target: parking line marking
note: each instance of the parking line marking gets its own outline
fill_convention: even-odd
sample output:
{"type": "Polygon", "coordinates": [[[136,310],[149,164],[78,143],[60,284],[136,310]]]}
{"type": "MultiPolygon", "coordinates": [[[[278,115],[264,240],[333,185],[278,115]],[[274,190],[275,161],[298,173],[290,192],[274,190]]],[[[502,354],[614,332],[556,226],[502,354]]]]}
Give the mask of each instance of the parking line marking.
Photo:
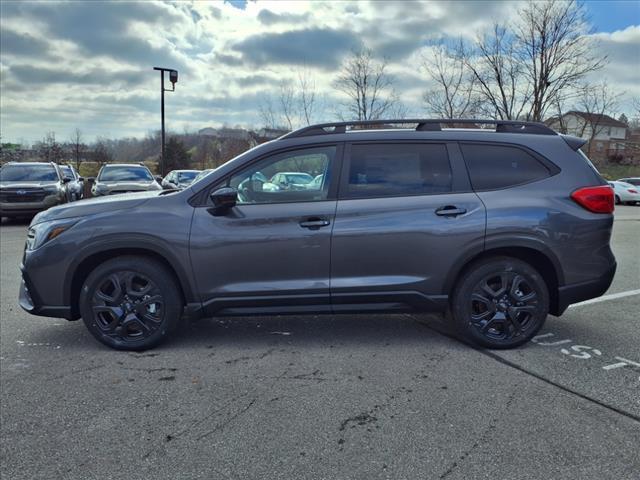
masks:
{"type": "Polygon", "coordinates": [[[570,305],[569,308],[591,304],[615,299],[622,298],[630,296],[639,295],[640,293],[640,289],[636,289],[638,290],[633,290],[606,295],[596,298],[588,300],[578,303],[570,305]]]}
{"type": "Polygon", "coordinates": [[[621,357],[615,357],[615,359],[620,361],[625,362],[633,366],[640,367],[640,363],[635,362],[621,357]]]}

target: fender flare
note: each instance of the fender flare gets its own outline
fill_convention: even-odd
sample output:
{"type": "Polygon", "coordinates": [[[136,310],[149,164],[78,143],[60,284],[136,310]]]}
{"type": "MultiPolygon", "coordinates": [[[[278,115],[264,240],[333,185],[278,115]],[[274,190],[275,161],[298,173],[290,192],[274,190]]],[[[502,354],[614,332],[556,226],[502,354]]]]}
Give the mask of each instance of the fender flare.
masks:
{"type": "MultiPolygon", "coordinates": [[[[117,250],[146,250],[165,259],[175,274],[184,294],[186,303],[201,303],[200,299],[196,292],[195,283],[191,271],[184,268],[184,258],[182,262],[175,253],[175,248],[171,249],[163,240],[156,237],[142,234],[129,234],[124,238],[116,234],[103,237],[82,248],[74,257],[66,272],[63,290],[64,298],[69,300],[69,304],[73,304],[71,296],[73,280],[79,268],[86,260],[95,255],[117,250]]],[[[185,261],[190,262],[188,256],[185,261]]],[[[186,250],[189,245],[183,246],[186,250]]]]}
{"type": "Polygon", "coordinates": [[[448,275],[444,285],[444,294],[450,294],[453,287],[463,269],[471,262],[482,255],[489,253],[494,250],[506,250],[512,248],[522,248],[535,251],[545,256],[553,266],[559,286],[564,285],[564,274],[559,259],[549,247],[540,239],[535,237],[524,235],[495,236],[485,238],[484,247],[482,248],[475,247],[468,250],[458,258],[448,275]]]}

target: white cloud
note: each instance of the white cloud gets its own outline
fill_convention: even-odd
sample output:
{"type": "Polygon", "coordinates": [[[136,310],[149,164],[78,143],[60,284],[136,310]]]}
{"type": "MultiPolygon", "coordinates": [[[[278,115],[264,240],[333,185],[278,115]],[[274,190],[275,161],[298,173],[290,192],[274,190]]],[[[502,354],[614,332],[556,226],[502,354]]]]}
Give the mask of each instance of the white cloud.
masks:
{"type": "MultiPolygon", "coordinates": [[[[497,21],[513,19],[519,3],[495,1],[417,2],[249,1],[243,10],[225,2],[53,3],[14,3],[2,5],[2,42],[0,48],[0,125],[3,141],[25,138],[34,141],[53,129],[63,140],[78,126],[89,138],[100,135],[140,136],[159,127],[159,80],[153,66],[177,67],[181,76],[175,92],[166,95],[168,127],[179,132],[187,125],[194,128],[225,123],[259,125],[259,103],[267,95],[277,95],[279,82],[296,81],[297,69],[305,66],[314,78],[320,97],[333,98],[332,82],[340,61],[361,41],[389,58],[389,70],[397,79],[398,92],[413,114],[422,113],[421,92],[427,84],[419,70],[420,55],[431,43],[462,36],[470,38],[497,21]]],[[[640,96],[638,79],[640,26],[633,26],[621,31],[594,35],[612,62],[598,75],[608,77],[614,86],[640,96]]],[[[331,119],[336,109],[328,103],[324,119],[331,119]]]]}

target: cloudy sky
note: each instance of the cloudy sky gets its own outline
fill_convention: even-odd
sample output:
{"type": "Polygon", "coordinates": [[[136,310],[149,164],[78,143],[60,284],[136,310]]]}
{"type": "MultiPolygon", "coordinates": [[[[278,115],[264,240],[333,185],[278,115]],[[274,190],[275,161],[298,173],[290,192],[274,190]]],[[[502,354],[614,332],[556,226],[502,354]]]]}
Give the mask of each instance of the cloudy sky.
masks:
{"type": "MultiPolygon", "coordinates": [[[[313,78],[325,105],[321,120],[334,119],[337,99],[330,85],[345,55],[363,43],[388,58],[400,97],[413,115],[425,114],[420,98],[428,83],[418,68],[421,56],[437,42],[462,36],[471,37],[494,22],[515,18],[519,3],[496,1],[409,2],[391,1],[359,2],[258,1],[214,2],[197,1],[83,2],[5,2],[0,3],[0,131],[3,142],[24,140],[31,143],[53,130],[59,140],[66,141],[77,126],[89,142],[97,136],[117,137],[140,136],[159,128],[159,74],[151,69],[155,66],[173,67],[181,72],[176,92],[166,95],[167,127],[175,131],[196,130],[206,126],[261,124],[259,106],[267,95],[277,96],[280,81],[293,81],[302,68],[313,78]]],[[[597,78],[606,78],[614,89],[626,92],[625,98],[640,97],[640,1],[587,1],[601,51],[611,60],[597,78]]],[[[621,110],[631,114],[631,107],[623,104],[621,110]]]]}

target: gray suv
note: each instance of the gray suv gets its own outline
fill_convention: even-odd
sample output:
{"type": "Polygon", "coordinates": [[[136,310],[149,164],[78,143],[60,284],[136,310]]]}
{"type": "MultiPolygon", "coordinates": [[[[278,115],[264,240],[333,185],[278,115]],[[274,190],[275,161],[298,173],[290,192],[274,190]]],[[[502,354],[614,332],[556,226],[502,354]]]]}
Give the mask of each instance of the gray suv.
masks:
{"type": "Polygon", "coordinates": [[[9,217],[29,216],[53,206],[65,203],[71,200],[68,184],[70,180],[65,177],[60,167],[56,163],[38,162],[9,162],[0,168],[0,217],[9,217]]]}
{"type": "Polygon", "coordinates": [[[227,315],[443,311],[464,338],[489,348],[509,348],[525,343],[541,328],[548,314],[561,315],[570,304],[602,295],[611,283],[617,265],[609,245],[613,221],[613,191],[579,150],[585,140],[558,134],[541,124],[511,121],[444,120],[391,120],[324,124],[303,128],[243,153],[183,191],[161,191],[92,200],[53,208],[36,216],[30,225],[22,269],[21,306],[32,314],[82,320],[100,342],[117,349],[140,350],[155,346],[179,326],[182,317],[227,315]],[[275,189],[268,179],[291,171],[321,179],[309,188],[275,189]],[[446,128],[453,124],[475,128],[446,128]]]}
{"type": "Polygon", "coordinates": [[[94,183],[91,189],[92,196],[101,196],[125,193],[151,191],[160,191],[162,188],[147,167],[143,165],[129,164],[107,164],[101,168],[97,177],[93,179],[94,183]]]}

